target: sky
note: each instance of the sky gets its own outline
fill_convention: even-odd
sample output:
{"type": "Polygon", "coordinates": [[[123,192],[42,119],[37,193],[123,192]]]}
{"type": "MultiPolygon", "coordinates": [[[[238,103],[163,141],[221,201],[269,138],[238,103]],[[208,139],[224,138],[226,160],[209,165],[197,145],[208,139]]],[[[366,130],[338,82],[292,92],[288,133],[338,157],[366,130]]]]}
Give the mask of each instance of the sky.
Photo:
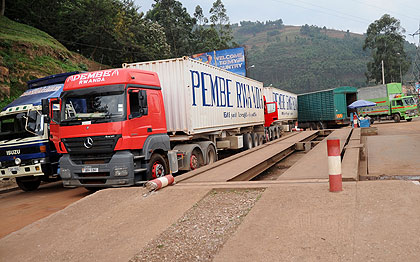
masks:
{"type": "MultiPolygon", "coordinates": [[[[285,25],[302,25],[306,24],[340,30],[348,31],[356,33],[365,33],[369,25],[386,13],[400,20],[402,26],[406,31],[406,40],[412,43],[419,44],[419,36],[414,37],[409,35],[414,33],[419,29],[420,17],[420,9],[419,0],[319,0],[315,1],[307,0],[223,0],[231,24],[243,21],[262,21],[282,19],[285,25]]],[[[182,0],[180,1],[186,9],[192,16],[196,6],[200,4],[207,18],[209,16],[209,11],[212,5],[215,0],[182,0]]],[[[140,7],[140,11],[147,12],[155,1],[153,0],[135,0],[136,4],[140,7]]]]}

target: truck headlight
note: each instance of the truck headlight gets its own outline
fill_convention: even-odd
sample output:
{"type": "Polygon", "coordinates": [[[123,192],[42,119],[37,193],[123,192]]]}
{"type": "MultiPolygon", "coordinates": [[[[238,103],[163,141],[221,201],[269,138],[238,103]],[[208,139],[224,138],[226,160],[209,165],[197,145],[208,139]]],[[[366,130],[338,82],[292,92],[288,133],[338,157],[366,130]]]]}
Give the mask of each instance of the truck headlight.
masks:
{"type": "Polygon", "coordinates": [[[15,163],[16,165],[20,165],[22,161],[21,160],[20,158],[15,158],[15,163]]]}
{"type": "Polygon", "coordinates": [[[71,178],[71,172],[70,170],[65,168],[61,168],[59,174],[60,175],[62,179],[67,178],[71,178]]]}
{"type": "Polygon", "coordinates": [[[115,168],[114,171],[114,176],[119,176],[117,177],[123,176],[127,176],[128,174],[128,168],[124,168],[126,167],[122,168],[115,168]]]}

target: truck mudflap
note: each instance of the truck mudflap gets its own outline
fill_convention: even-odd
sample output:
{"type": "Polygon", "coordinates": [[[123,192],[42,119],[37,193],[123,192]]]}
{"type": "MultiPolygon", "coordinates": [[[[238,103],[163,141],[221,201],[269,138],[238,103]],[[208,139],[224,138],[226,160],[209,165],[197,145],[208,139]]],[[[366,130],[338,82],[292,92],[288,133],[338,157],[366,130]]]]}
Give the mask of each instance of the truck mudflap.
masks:
{"type": "Polygon", "coordinates": [[[146,168],[134,167],[133,161],[134,155],[129,151],[117,151],[107,163],[94,164],[86,161],[83,163],[76,163],[70,159],[72,157],[68,154],[64,154],[59,161],[60,165],[60,174],[64,187],[117,187],[135,185],[135,173],[146,172],[146,168]]]}
{"type": "Polygon", "coordinates": [[[1,168],[0,171],[0,178],[1,180],[7,178],[7,179],[26,176],[43,176],[44,174],[42,170],[41,165],[39,162],[38,164],[22,166],[14,166],[6,168],[1,168]]]}

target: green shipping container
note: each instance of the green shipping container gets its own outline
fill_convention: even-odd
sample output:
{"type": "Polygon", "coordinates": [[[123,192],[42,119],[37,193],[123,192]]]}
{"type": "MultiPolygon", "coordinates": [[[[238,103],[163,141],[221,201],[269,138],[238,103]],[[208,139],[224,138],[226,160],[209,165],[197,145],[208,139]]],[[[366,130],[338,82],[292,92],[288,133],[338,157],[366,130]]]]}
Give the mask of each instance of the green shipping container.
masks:
{"type": "Polygon", "coordinates": [[[299,123],[304,122],[324,122],[331,125],[348,123],[350,112],[347,107],[348,105],[357,100],[357,88],[348,86],[338,87],[338,88],[302,94],[298,95],[298,119],[299,123]]]}

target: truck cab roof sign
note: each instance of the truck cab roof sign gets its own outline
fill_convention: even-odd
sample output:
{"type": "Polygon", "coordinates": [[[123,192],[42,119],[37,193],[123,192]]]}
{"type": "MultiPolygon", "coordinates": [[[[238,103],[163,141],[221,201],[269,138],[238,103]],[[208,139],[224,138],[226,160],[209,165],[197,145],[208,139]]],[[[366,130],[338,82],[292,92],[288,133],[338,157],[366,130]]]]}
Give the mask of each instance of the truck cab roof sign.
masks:
{"type": "Polygon", "coordinates": [[[66,83],[73,82],[77,81],[79,85],[81,84],[85,84],[96,83],[105,82],[107,78],[120,75],[119,74],[119,70],[117,69],[113,69],[111,70],[107,70],[91,72],[81,74],[73,75],[69,77],[66,79],[66,83]]]}
{"type": "Polygon", "coordinates": [[[96,86],[110,85],[123,84],[133,84],[147,86],[160,87],[160,83],[156,72],[149,71],[132,68],[120,68],[116,69],[112,69],[90,72],[74,75],[67,78],[64,87],[64,91],[77,90],[77,89],[88,88],[96,86]]]}
{"type": "Polygon", "coordinates": [[[59,97],[63,89],[63,84],[57,84],[53,85],[41,87],[34,89],[30,89],[24,92],[21,96],[5,107],[4,106],[3,111],[7,109],[8,108],[22,105],[26,105],[30,104],[35,106],[41,104],[41,100],[50,98],[59,97]]]}

